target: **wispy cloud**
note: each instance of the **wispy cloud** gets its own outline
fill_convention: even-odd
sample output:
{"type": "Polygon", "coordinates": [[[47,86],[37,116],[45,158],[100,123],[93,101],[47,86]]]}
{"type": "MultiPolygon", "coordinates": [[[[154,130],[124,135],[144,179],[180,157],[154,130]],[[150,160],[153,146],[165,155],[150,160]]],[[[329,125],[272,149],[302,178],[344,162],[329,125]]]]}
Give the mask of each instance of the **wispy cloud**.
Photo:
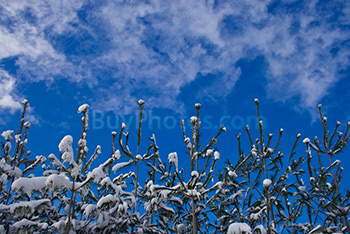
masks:
{"type": "Polygon", "coordinates": [[[88,2],[60,1],[10,1],[2,2],[0,34],[1,42],[0,59],[16,56],[19,76],[25,77],[25,82],[36,82],[42,80],[52,82],[63,77],[73,83],[83,83],[88,85],[94,95],[93,104],[104,110],[121,110],[126,113],[133,109],[132,104],[139,98],[147,99],[152,106],[172,109],[178,111],[183,110],[183,105],[178,98],[183,87],[192,82],[196,82],[209,74],[216,80],[193,91],[198,98],[210,95],[214,98],[226,97],[233,90],[238,79],[244,79],[237,62],[243,59],[252,59],[258,56],[263,56],[267,65],[265,74],[261,74],[261,79],[266,79],[268,96],[278,101],[298,100],[299,107],[306,109],[317,104],[341,78],[340,71],[348,67],[350,52],[349,43],[350,7],[348,1],[263,1],[259,0],[241,1],[184,1],[108,1],[94,5],[88,2]]]}
{"type": "Polygon", "coordinates": [[[15,93],[14,92],[15,79],[12,77],[6,72],[0,70],[0,107],[4,109],[10,110],[12,112],[17,111],[15,110],[21,109],[21,106],[15,93]]]}
{"type": "MultiPolygon", "coordinates": [[[[1,125],[5,125],[9,120],[10,117],[8,113],[13,114],[23,109],[21,102],[24,98],[18,95],[17,96],[16,83],[16,79],[6,72],[0,69],[0,119],[1,125]]],[[[31,122],[33,124],[40,124],[39,121],[40,117],[36,116],[34,107],[29,106],[28,110],[27,108],[26,120],[31,122]]]]}

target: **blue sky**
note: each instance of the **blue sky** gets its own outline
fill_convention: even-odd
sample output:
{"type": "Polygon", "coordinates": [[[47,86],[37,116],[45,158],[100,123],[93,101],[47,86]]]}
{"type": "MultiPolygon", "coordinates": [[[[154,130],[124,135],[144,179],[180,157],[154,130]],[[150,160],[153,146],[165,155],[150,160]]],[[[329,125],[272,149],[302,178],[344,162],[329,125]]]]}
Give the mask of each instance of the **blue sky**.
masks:
{"type": "MultiPolygon", "coordinates": [[[[76,112],[80,104],[87,103],[91,106],[89,143],[91,151],[98,143],[102,146],[103,157],[108,157],[110,152],[110,131],[120,132],[121,119],[130,123],[129,130],[134,130],[138,99],[146,100],[143,138],[145,147],[149,143],[147,139],[155,132],[164,160],[172,150],[186,158],[180,127],[176,124],[184,117],[188,118],[195,114],[194,103],[202,103],[203,140],[209,139],[221,122],[229,129],[220,139],[219,146],[223,158],[230,158],[233,162],[237,156],[236,134],[244,131],[244,126],[251,123],[256,111],[253,99],[259,98],[264,119],[265,132],[277,134],[282,126],[285,130],[283,141],[285,151],[289,152],[296,134],[301,132],[304,138],[320,135],[321,127],[317,118],[317,104],[321,103],[332,128],[337,120],[341,121],[343,129],[350,118],[349,92],[350,84],[350,2],[345,0],[321,1],[312,0],[304,1],[287,0],[283,1],[258,0],[236,1],[190,0],[168,1],[153,0],[145,1],[69,1],[12,0],[0,2],[0,121],[2,130],[16,128],[19,121],[20,102],[24,97],[30,101],[31,107],[27,117],[32,124],[28,148],[36,155],[53,153],[58,154],[58,142],[67,134],[72,134],[76,143],[81,130],[80,117],[76,112]]],[[[346,176],[350,176],[350,160],[347,152],[341,155],[346,176]]],[[[299,152],[304,155],[305,148],[301,145],[299,152]]],[[[246,143],[246,152],[250,149],[246,143]]]]}

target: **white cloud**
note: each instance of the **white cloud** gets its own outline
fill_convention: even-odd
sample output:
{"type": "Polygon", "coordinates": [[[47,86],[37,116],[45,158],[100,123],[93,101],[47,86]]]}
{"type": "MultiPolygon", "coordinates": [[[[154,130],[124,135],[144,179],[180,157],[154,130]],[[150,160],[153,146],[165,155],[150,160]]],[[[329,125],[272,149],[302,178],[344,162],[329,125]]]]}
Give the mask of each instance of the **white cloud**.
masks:
{"type": "Polygon", "coordinates": [[[20,26],[24,26],[27,24],[31,24],[36,26],[38,32],[41,33],[49,27],[52,33],[60,34],[72,28],[70,25],[76,21],[76,15],[77,11],[82,7],[82,1],[56,0],[43,1],[31,0],[24,1],[18,0],[13,0],[11,1],[1,1],[1,6],[5,14],[4,13],[3,17],[8,20],[14,21],[13,25],[9,24],[13,28],[20,26]]]}
{"type": "Polygon", "coordinates": [[[22,108],[18,100],[13,91],[14,91],[15,79],[12,77],[6,72],[2,70],[0,70],[0,107],[3,108],[8,109],[12,112],[22,108]]]}
{"type": "MultiPolygon", "coordinates": [[[[162,87],[157,83],[161,81],[167,87],[173,85],[172,94],[173,100],[178,95],[182,86],[196,79],[197,73],[212,73],[221,72],[225,74],[219,82],[226,83],[221,88],[222,92],[214,94],[225,96],[232,90],[240,74],[232,71],[232,65],[242,58],[263,54],[269,67],[266,76],[268,80],[268,93],[271,98],[282,101],[295,97],[300,97],[300,105],[304,108],[314,107],[327,93],[327,92],[340,78],[337,71],[347,66],[349,49],[341,51],[334,56],[331,51],[338,42],[345,41],[349,36],[349,31],[341,31],[336,27],[332,27],[319,8],[317,1],[302,4],[304,9],[289,14],[287,9],[277,9],[275,13],[269,13],[268,8],[271,1],[244,1],[226,2],[223,6],[215,8],[211,5],[201,1],[185,1],[169,2],[163,5],[156,1],[151,1],[150,5],[128,5],[116,3],[109,5],[103,9],[104,18],[109,23],[111,34],[115,36],[113,54],[108,54],[109,62],[116,65],[121,73],[129,74],[131,77],[142,78],[147,87],[162,87]],[[155,52],[141,41],[148,35],[152,35],[148,40],[155,40],[152,46],[157,48],[159,52],[155,52]],[[201,40],[205,40],[213,46],[214,56],[202,44],[201,40]],[[157,57],[161,53],[170,56],[170,61],[161,61],[162,57],[157,57]],[[159,78],[159,74],[166,74],[166,79],[159,78]],[[230,21],[227,25],[223,24],[226,17],[230,21]],[[234,31],[228,27],[238,27],[234,31]],[[143,18],[148,23],[141,23],[143,18]],[[123,68],[126,64],[127,69],[123,68]]],[[[327,2],[326,11],[332,9],[333,5],[327,2]]],[[[166,94],[169,90],[160,88],[162,93],[166,94]]]]}
{"type": "Polygon", "coordinates": [[[53,38],[75,30],[71,25],[75,22],[77,12],[83,4],[79,1],[68,1],[64,0],[54,1],[39,1],[33,0],[25,1],[16,0],[12,1],[1,1],[2,21],[7,22],[0,26],[0,59],[11,57],[17,57],[17,64],[20,68],[18,76],[23,75],[27,82],[35,82],[43,80],[52,82],[54,77],[61,77],[74,78],[78,82],[82,75],[78,74],[80,64],[75,65],[70,61],[66,61],[65,51],[59,51],[54,48],[55,43],[53,38]]]}
{"type": "Polygon", "coordinates": [[[267,80],[267,92],[270,97],[281,102],[298,97],[300,107],[307,109],[317,104],[340,79],[339,70],[346,68],[349,63],[350,48],[343,45],[350,36],[350,30],[342,26],[350,24],[349,15],[350,4],[345,1],[331,1],[323,3],[316,1],[283,1],[272,8],[273,0],[225,1],[199,1],[195,0],[167,1],[156,0],[146,1],[108,1],[95,5],[82,2],[65,0],[57,1],[17,1],[2,1],[2,21],[7,23],[0,26],[0,58],[17,57],[16,63],[19,67],[17,75],[25,78],[25,82],[35,82],[42,80],[53,82],[59,78],[66,78],[74,83],[87,83],[95,97],[94,105],[105,110],[121,110],[129,113],[134,107],[129,104],[141,97],[148,100],[149,106],[168,108],[178,111],[183,110],[183,105],[178,99],[182,88],[209,74],[218,75],[218,79],[209,86],[198,88],[196,96],[201,99],[210,94],[213,98],[224,98],[233,90],[238,79],[243,79],[240,68],[236,66],[237,61],[246,58],[253,58],[258,55],[265,58],[267,66],[264,76],[267,80]],[[337,14],[333,14],[338,3],[342,5],[337,14]],[[335,15],[339,16],[337,20],[331,19],[335,15]]]}
{"type": "MultiPolygon", "coordinates": [[[[23,108],[21,104],[22,98],[18,96],[15,88],[16,82],[15,78],[13,77],[4,70],[0,69],[0,119],[1,124],[6,124],[9,120],[9,113],[13,114],[19,111],[22,111],[23,108]]],[[[39,119],[41,118],[36,115],[34,108],[33,109],[30,105],[26,112],[27,112],[25,120],[33,124],[40,124],[39,119]]]]}

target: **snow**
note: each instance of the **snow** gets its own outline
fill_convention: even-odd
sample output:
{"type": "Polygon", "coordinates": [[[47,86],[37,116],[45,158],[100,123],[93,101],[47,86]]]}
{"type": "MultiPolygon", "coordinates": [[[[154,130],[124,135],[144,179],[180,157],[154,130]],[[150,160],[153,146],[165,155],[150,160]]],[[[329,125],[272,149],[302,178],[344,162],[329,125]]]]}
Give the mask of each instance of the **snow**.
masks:
{"type": "Polygon", "coordinates": [[[189,142],[186,146],[187,148],[191,149],[192,147],[192,143],[189,142]]]}
{"type": "Polygon", "coordinates": [[[110,180],[110,177],[105,177],[100,183],[101,186],[109,186],[114,190],[117,195],[121,193],[122,189],[123,188],[119,185],[117,185],[110,180]]]}
{"type": "Polygon", "coordinates": [[[242,223],[233,223],[229,226],[227,234],[241,234],[246,233],[244,234],[249,234],[251,233],[251,229],[248,224],[242,223]]]}
{"type": "Polygon", "coordinates": [[[79,139],[78,143],[79,147],[85,148],[83,147],[85,147],[87,142],[86,139],[79,139]]]}
{"type": "MultiPolygon", "coordinates": [[[[116,150],[109,159],[89,172],[81,171],[83,165],[78,164],[74,161],[73,136],[67,135],[61,141],[58,146],[62,156],[62,160],[57,159],[52,153],[49,157],[53,162],[49,165],[43,164],[44,173],[42,177],[35,177],[33,173],[30,177],[15,179],[25,174],[20,170],[26,167],[22,164],[16,168],[17,162],[12,162],[6,158],[0,161],[0,186],[12,193],[9,201],[5,204],[0,204],[0,212],[14,213],[13,217],[21,219],[11,220],[11,228],[18,229],[32,227],[44,229],[48,228],[47,220],[41,218],[37,211],[44,210],[55,213],[58,203],[60,205],[58,218],[53,217],[52,226],[57,227],[58,233],[68,220],[67,213],[70,209],[78,212],[71,216],[72,228],[71,232],[77,231],[82,226],[91,224],[97,227],[112,226],[119,222],[124,222],[129,226],[133,219],[145,223],[145,229],[138,227],[138,233],[141,233],[159,220],[156,218],[144,218],[148,216],[158,215],[160,211],[166,213],[176,213],[179,208],[174,202],[189,207],[191,200],[195,203],[195,211],[199,217],[216,210],[215,206],[224,211],[222,216],[216,218],[223,225],[220,230],[227,230],[227,234],[245,234],[254,232],[267,233],[264,226],[265,222],[267,205],[266,200],[261,199],[261,204],[249,206],[247,211],[241,201],[251,194],[250,187],[243,184],[241,174],[246,168],[239,168],[229,164],[225,169],[225,176],[215,177],[215,161],[221,157],[215,146],[210,144],[205,146],[206,152],[194,152],[193,157],[198,160],[198,153],[209,160],[213,155],[213,167],[206,167],[201,175],[203,163],[198,163],[196,170],[191,171],[189,180],[189,172],[178,171],[178,156],[176,152],[168,153],[169,164],[174,164],[175,172],[162,162],[158,154],[157,163],[153,169],[159,173],[156,178],[162,176],[160,185],[149,176],[141,179],[136,184],[134,172],[109,177],[109,166],[113,164],[113,172],[130,165],[135,166],[135,160],[145,160],[145,164],[149,162],[148,152],[144,154],[138,154],[131,160],[114,164],[116,158],[118,161],[121,157],[120,151],[116,150]],[[230,223],[234,220],[251,223],[252,227],[245,223],[230,223]],[[73,196],[76,202],[70,207],[70,200],[73,196]],[[234,219],[236,214],[243,214],[241,219],[234,219]],[[237,208],[230,206],[238,201],[237,208]],[[53,199],[34,200],[49,197],[53,199]],[[67,160],[71,165],[62,164],[67,160]],[[74,177],[78,178],[73,186],[74,177]],[[134,190],[135,183],[138,187],[134,190]],[[30,201],[18,201],[25,199],[30,201]],[[12,182],[11,189],[8,188],[12,182]],[[136,211],[135,206],[141,214],[136,211]],[[88,193],[90,197],[85,197],[88,193]]],[[[180,215],[173,219],[164,214],[164,225],[168,224],[173,227],[172,232],[181,233],[186,233],[190,231],[191,223],[188,218],[192,210],[187,210],[189,214],[180,215]]],[[[297,196],[308,191],[309,184],[304,185],[301,178],[301,185],[297,189],[289,190],[287,184],[282,184],[284,193],[294,192],[297,196]]],[[[261,147],[254,146],[246,157],[254,155],[262,158],[260,151],[266,151],[272,154],[274,149],[262,144],[263,150],[257,150],[261,147]]],[[[19,144],[24,144],[21,134],[13,136],[13,130],[7,130],[0,135],[9,141],[14,137],[19,144]]],[[[270,179],[262,180],[259,176],[259,182],[265,189],[260,197],[265,198],[265,193],[274,186],[270,179]]],[[[83,153],[87,151],[84,131],[78,144],[83,153]]],[[[282,179],[288,179],[288,175],[295,173],[288,164],[286,174],[280,174],[282,179]]],[[[78,112],[86,113],[88,105],[79,107],[78,112]]],[[[44,163],[44,156],[36,156],[38,163],[44,163]]],[[[271,196],[270,200],[273,205],[277,204],[277,197],[271,196]]],[[[101,154],[101,148],[98,144],[94,155],[101,154]]],[[[193,116],[190,121],[197,124],[199,119],[193,116]]],[[[286,204],[291,210],[294,204],[287,200],[286,204]]],[[[185,137],[185,142],[192,147],[190,138],[185,137]]],[[[275,224],[271,218],[273,228],[280,229],[279,224],[275,224]]],[[[339,165],[341,160],[335,160],[331,166],[339,165]]],[[[208,221],[197,232],[201,232],[211,220],[208,221]]],[[[314,186],[316,180],[311,176],[310,181],[314,186]]],[[[332,189],[332,183],[326,183],[328,189],[332,189]]],[[[303,142],[308,143],[311,139],[305,138],[303,142]]],[[[281,218],[287,216],[280,211],[281,218]]],[[[0,225],[0,232],[4,231],[4,227],[0,225]]],[[[320,179],[315,170],[315,178],[320,179]]],[[[280,186],[280,180],[276,182],[276,186],[280,186]]],[[[112,136],[116,136],[117,132],[112,132],[112,136]]],[[[314,148],[310,142],[310,151],[314,148]]],[[[154,134],[151,139],[155,141],[154,134]]],[[[126,127],[123,122],[122,128],[126,127]]],[[[7,142],[9,148],[11,143],[7,142]]],[[[213,212],[210,217],[214,217],[213,212]]],[[[207,159],[199,158],[204,161],[207,159]]],[[[297,137],[301,136],[300,132],[297,137]]]]}
{"type": "Polygon", "coordinates": [[[189,189],[187,193],[188,196],[191,197],[198,197],[196,198],[200,199],[201,193],[200,193],[195,189],[189,189]]]}
{"type": "Polygon", "coordinates": [[[159,206],[163,209],[174,214],[177,212],[173,211],[175,210],[167,206],[163,203],[160,203],[159,206]]]}
{"type": "Polygon", "coordinates": [[[17,203],[16,203],[9,205],[10,210],[9,208],[10,213],[18,217],[24,216],[26,217],[30,217],[36,211],[40,213],[43,209],[46,209],[50,207],[50,203],[51,204],[49,199],[43,199],[41,200],[24,201],[17,203]]]}
{"type": "Polygon", "coordinates": [[[29,128],[31,127],[30,121],[29,123],[28,121],[24,123],[24,127],[29,128]]]}
{"type": "Polygon", "coordinates": [[[6,141],[10,141],[12,139],[12,135],[14,131],[12,130],[5,130],[7,131],[3,131],[1,134],[1,135],[6,141]]]}
{"type": "Polygon", "coordinates": [[[201,104],[199,103],[197,103],[193,106],[198,109],[201,107],[201,104]]]}
{"type": "MultiPolygon", "coordinates": [[[[0,177],[0,186],[1,184],[4,185],[6,184],[8,180],[8,176],[6,174],[2,174],[0,177]]],[[[6,185],[5,188],[6,190],[6,185]]]]}
{"type": "Polygon", "coordinates": [[[18,178],[22,176],[22,170],[19,168],[15,166],[11,166],[8,164],[7,164],[5,159],[3,159],[5,158],[1,159],[0,164],[0,169],[2,169],[7,175],[11,177],[18,178]]]}
{"type": "Polygon", "coordinates": [[[270,148],[269,149],[268,147],[267,152],[271,154],[274,152],[274,149],[270,148]]]}
{"type": "Polygon", "coordinates": [[[253,147],[251,151],[250,152],[251,155],[255,157],[257,156],[257,148],[256,150],[255,145],[253,145],[253,147]]]}
{"type": "Polygon", "coordinates": [[[212,155],[214,151],[212,149],[208,149],[206,153],[207,156],[210,157],[212,156],[210,155],[212,155]]]}
{"type": "Polygon", "coordinates": [[[263,211],[265,211],[265,209],[261,209],[259,212],[250,214],[250,217],[249,215],[250,220],[254,221],[258,221],[261,220],[263,211]]]}
{"type": "Polygon", "coordinates": [[[100,164],[100,166],[94,169],[93,170],[93,171],[88,173],[87,176],[87,180],[92,179],[93,179],[94,183],[98,184],[105,176],[105,174],[103,170],[103,168],[100,164]]]}
{"type": "Polygon", "coordinates": [[[213,187],[221,190],[223,186],[223,182],[222,181],[218,181],[213,187]]]}
{"type": "Polygon", "coordinates": [[[103,206],[105,204],[111,203],[115,203],[117,200],[115,196],[114,198],[114,196],[110,194],[106,196],[101,198],[98,202],[96,207],[99,208],[103,206]]]}
{"type": "Polygon", "coordinates": [[[119,150],[116,150],[113,155],[113,159],[114,158],[118,160],[120,159],[121,155],[119,150]]]}
{"type": "Polygon", "coordinates": [[[181,234],[186,233],[186,226],[183,224],[180,224],[176,225],[176,233],[177,233],[181,234]]]}
{"type": "Polygon", "coordinates": [[[192,116],[190,119],[190,121],[193,125],[194,124],[197,122],[197,117],[196,116],[192,116]]]}
{"type": "Polygon", "coordinates": [[[85,104],[81,105],[78,109],[78,113],[82,113],[87,111],[89,107],[89,105],[88,104],[85,104]]]}
{"type": "Polygon", "coordinates": [[[96,205],[92,204],[90,204],[88,205],[84,207],[83,206],[84,214],[85,217],[89,217],[91,213],[95,210],[96,210],[96,205]]]}
{"type": "MultiPolygon", "coordinates": [[[[164,190],[166,189],[162,190],[159,190],[160,197],[164,200],[166,200],[171,192],[170,190],[164,190]]],[[[155,187],[154,185],[153,187],[155,187]]]]}
{"type": "Polygon", "coordinates": [[[139,100],[138,101],[138,105],[141,106],[145,103],[145,101],[141,99],[139,100]]]}
{"type": "Polygon", "coordinates": [[[77,177],[80,173],[80,169],[81,169],[73,160],[72,163],[73,167],[70,169],[70,174],[73,178],[77,177]]]}
{"type": "Polygon", "coordinates": [[[73,137],[69,135],[66,135],[60,142],[58,147],[60,152],[63,153],[62,156],[62,157],[64,161],[68,161],[69,163],[73,163],[74,158],[72,146],[73,141],[73,137]]]}
{"type": "Polygon", "coordinates": [[[231,195],[231,196],[227,199],[232,201],[237,197],[242,197],[243,195],[243,191],[244,193],[243,189],[240,189],[239,191],[231,195]]]}
{"type": "Polygon", "coordinates": [[[43,223],[35,222],[25,219],[21,219],[23,220],[17,222],[13,224],[13,227],[17,229],[22,229],[27,227],[36,226],[40,227],[42,229],[46,229],[48,228],[48,224],[47,223],[43,223]]]}
{"type": "Polygon", "coordinates": [[[259,225],[255,227],[254,230],[255,233],[255,230],[259,230],[260,232],[260,234],[267,234],[267,230],[265,229],[263,225],[259,225]]]}
{"type": "Polygon", "coordinates": [[[73,141],[73,140],[72,136],[68,135],[66,135],[61,141],[59,144],[59,151],[62,152],[67,150],[71,148],[73,141]]]}
{"type": "Polygon", "coordinates": [[[57,158],[54,154],[51,154],[47,157],[52,160],[52,164],[55,166],[60,167],[64,167],[64,166],[57,158]]]}
{"type": "Polygon", "coordinates": [[[269,179],[265,179],[263,182],[263,184],[264,188],[268,188],[272,183],[273,182],[269,179]]]}
{"type": "Polygon", "coordinates": [[[113,165],[112,171],[115,172],[119,169],[131,164],[132,162],[132,160],[129,160],[131,161],[119,163],[114,166],[113,165]]]}
{"type": "Polygon", "coordinates": [[[232,171],[229,171],[228,174],[230,177],[235,177],[235,179],[238,175],[237,176],[236,172],[232,171]]]}
{"type": "Polygon", "coordinates": [[[310,139],[306,137],[303,141],[303,143],[308,144],[306,143],[310,143],[310,139]]]}
{"type": "Polygon", "coordinates": [[[72,187],[72,182],[69,181],[68,177],[64,176],[66,175],[61,175],[53,174],[49,176],[45,182],[46,185],[53,190],[60,190],[64,188],[69,189],[73,188],[72,187]]]}
{"type": "Polygon", "coordinates": [[[193,177],[198,178],[199,176],[199,175],[198,171],[195,170],[191,172],[191,177],[193,177]]]}
{"type": "Polygon", "coordinates": [[[308,233],[312,234],[310,233],[314,233],[318,231],[319,231],[319,229],[323,228],[321,227],[323,226],[319,225],[317,226],[308,233]]]}
{"type": "Polygon", "coordinates": [[[47,177],[42,177],[26,178],[22,177],[14,181],[11,187],[14,192],[18,193],[22,191],[24,193],[29,197],[33,194],[33,193],[42,191],[46,186],[45,182],[46,182],[47,177]]]}
{"type": "Polygon", "coordinates": [[[60,221],[53,223],[52,226],[56,228],[56,229],[60,231],[59,233],[63,233],[64,231],[65,224],[65,220],[60,220],[60,221]]]}
{"type": "Polygon", "coordinates": [[[6,151],[9,152],[11,151],[12,147],[11,143],[9,142],[11,141],[7,141],[5,144],[6,151]]]}
{"type": "Polygon", "coordinates": [[[178,170],[178,160],[177,153],[175,152],[173,152],[169,154],[168,157],[169,163],[173,163],[175,167],[176,170],[178,170]]]}
{"type": "Polygon", "coordinates": [[[126,127],[125,123],[122,123],[121,128],[123,129],[127,128],[126,127]]]}
{"type": "Polygon", "coordinates": [[[137,154],[136,157],[136,159],[141,160],[142,160],[142,156],[139,154],[137,154]]]}
{"type": "Polygon", "coordinates": [[[220,153],[217,151],[215,151],[214,154],[214,160],[218,160],[220,157],[220,153]]]}
{"type": "Polygon", "coordinates": [[[15,142],[18,143],[21,141],[21,134],[16,134],[15,137],[15,142]]]}
{"type": "Polygon", "coordinates": [[[26,99],[23,99],[21,102],[21,104],[26,105],[30,102],[26,99]]]}
{"type": "Polygon", "coordinates": [[[99,145],[97,145],[96,149],[96,153],[99,154],[103,153],[101,151],[101,146],[99,145]]]}

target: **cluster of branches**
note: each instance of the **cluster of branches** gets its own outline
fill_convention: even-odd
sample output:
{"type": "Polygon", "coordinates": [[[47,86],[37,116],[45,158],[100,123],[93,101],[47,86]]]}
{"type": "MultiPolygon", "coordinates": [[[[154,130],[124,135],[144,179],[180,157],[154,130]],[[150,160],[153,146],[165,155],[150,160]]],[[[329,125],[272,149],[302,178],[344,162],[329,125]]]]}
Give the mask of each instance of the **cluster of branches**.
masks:
{"type": "Polygon", "coordinates": [[[349,193],[341,192],[341,174],[343,170],[335,156],[345,148],[350,136],[350,122],[343,133],[338,130],[341,123],[337,122],[334,130],[330,132],[327,126],[327,118],[322,115],[321,106],[318,106],[323,129],[323,135],[321,141],[316,137],[312,141],[306,137],[303,141],[307,149],[305,155],[296,153],[296,148],[301,136],[297,134],[294,144],[286,157],[282,151],[280,142],[283,132],[282,128],[274,144],[272,134],[265,135],[259,112],[259,102],[256,98],[259,132],[255,141],[247,125],[246,130],[249,149],[244,152],[241,140],[241,134],[237,134],[238,144],[238,156],[234,163],[227,159],[225,167],[217,169],[216,165],[221,155],[215,146],[219,137],[226,129],[222,125],[216,133],[203,147],[200,138],[200,104],[195,105],[196,115],[190,118],[191,128],[188,132],[185,128],[185,121],[181,122],[185,150],[169,153],[166,162],[162,161],[154,134],[149,138],[149,146],[141,153],[141,132],[144,101],[139,99],[139,122],[137,134],[137,146],[134,152],[129,145],[129,132],[123,123],[119,134],[112,132],[112,152],[106,161],[96,167],[91,168],[98,156],[102,154],[100,145],[91,154],[87,146],[88,118],[89,105],[85,104],[79,107],[78,112],[82,114],[82,132],[77,145],[77,150],[73,150],[73,138],[69,135],[65,136],[59,144],[60,157],[53,155],[32,157],[26,147],[30,123],[25,121],[25,113],[29,104],[25,99],[22,103],[23,107],[19,130],[16,134],[11,130],[4,131],[1,135],[4,139],[0,161],[0,233],[33,233],[37,232],[54,233],[188,233],[269,233],[350,233],[348,217],[350,212],[349,193]],[[182,155],[186,151],[190,160],[184,169],[179,167],[178,154],[182,155]],[[147,170],[147,177],[139,175],[147,170]],[[42,169],[42,175],[38,175],[40,165],[42,169]],[[131,170],[123,174],[126,168],[131,170]]]}

